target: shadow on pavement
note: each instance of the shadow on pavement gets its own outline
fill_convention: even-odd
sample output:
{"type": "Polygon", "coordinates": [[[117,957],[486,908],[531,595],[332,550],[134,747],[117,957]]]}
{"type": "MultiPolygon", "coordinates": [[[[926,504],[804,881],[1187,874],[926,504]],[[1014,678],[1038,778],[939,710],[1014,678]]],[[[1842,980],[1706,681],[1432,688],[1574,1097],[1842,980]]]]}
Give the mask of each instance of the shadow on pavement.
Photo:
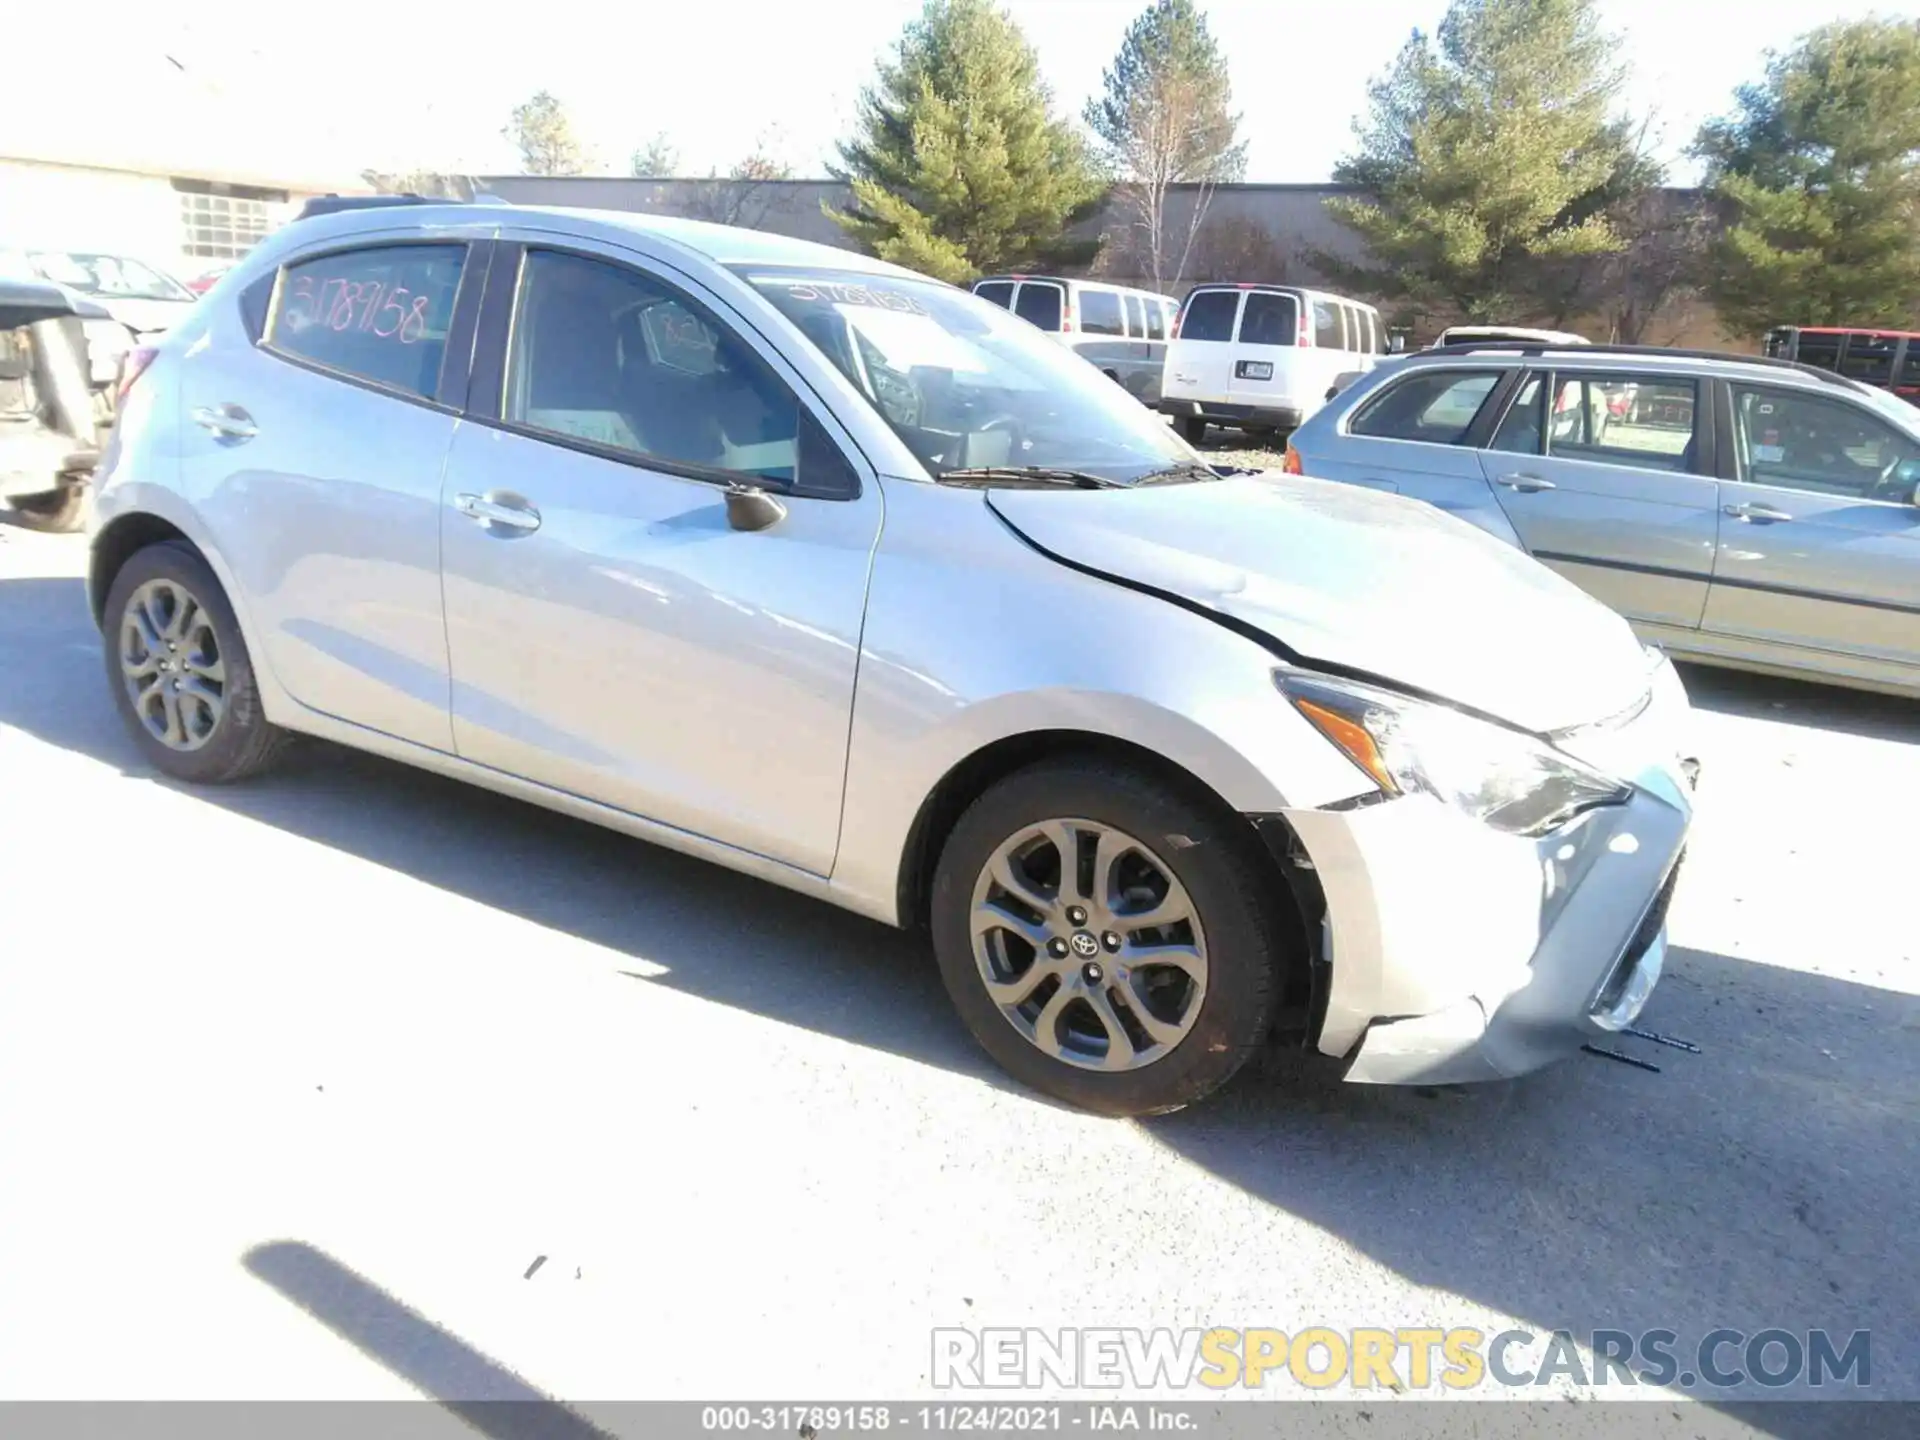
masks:
{"type": "MultiPolygon", "coordinates": [[[[1712,1328],[1873,1331],[1873,1394],[1920,1397],[1920,1243],[1920,999],[1855,983],[1679,948],[1645,1022],[1705,1046],[1703,1056],[1646,1051],[1666,1068],[1656,1076],[1585,1056],[1518,1083],[1437,1092],[1341,1086],[1323,1063],[1301,1056],[1271,1055],[1202,1107],[1144,1123],[1156,1142],[1417,1282],[1519,1316],[1533,1329],[1674,1329],[1681,1358],[1712,1328]]],[[[316,744],[292,770],[240,787],[191,791],[202,799],[569,934],[670,967],[662,983],[819,1032],[1002,1084],[953,1016],[923,941],[748,878],[499,796],[378,759],[316,744]],[[496,883],[515,872],[549,877],[535,888],[496,883]]],[[[98,645],[77,579],[0,580],[0,722],[137,774],[147,774],[103,694],[98,645]]],[[[1920,741],[1920,725],[1870,698],[1808,692],[1811,686],[1693,673],[1687,679],[1705,707],[1771,715],[1773,699],[1868,717],[1859,724],[1920,741]]],[[[1765,1433],[1788,1437],[1867,1434],[1856,1407],[1745,1406],[1764,1389],[1717,1396],[1694,1389],[1765,1433]]],[[[1353,1316],[1354,1323],[1412,1323],[1409,1317],[1353,1316]]]]}
{"type": "Polygon", "coordinates": [[[1702,710],[1830,730],[1862,737],[1920,745],[1920,699],[1843,689],[1811,682],[1683,663],[1679,668],[1692,703],[1702,710]]]}

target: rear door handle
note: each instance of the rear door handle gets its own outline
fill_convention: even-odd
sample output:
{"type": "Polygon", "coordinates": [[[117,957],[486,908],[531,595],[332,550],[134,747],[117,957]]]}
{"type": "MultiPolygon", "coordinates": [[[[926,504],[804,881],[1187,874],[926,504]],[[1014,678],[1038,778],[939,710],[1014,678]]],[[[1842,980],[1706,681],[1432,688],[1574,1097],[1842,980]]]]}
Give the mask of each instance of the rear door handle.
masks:
{"type": "Polygon", "coordinates": [[[510,500],[492,495],[462,493],[455,496],[455,508],[464,516],[485,526],[518,532],[531,532],[541,525],[541,514],[529,503],[516,497],[510,500]]]}
{"type": "Polygon", "coordinates": [[[1795,517],[1790,513],[1764,504],[1742,503],[1723,507],[1724,513],[1731,517],[1747,521],[1767,524],[1790,521],[1795,517]]]}
{"type": "Polygon", "coordinates": [[[226,403],[216,406],[201,406],[192,411],[193,421],[219,438],[245,442],[258,434],[258,427],[245,409],[235,404],[226,403]]]}
{"type": "Polygon", "coordinates": [[[1556,484],[1547,478],[1521,473],[1516,473],[1497,477],[1497,483],[1522,493],[1532,493],[1557,489],[1556,484]]]}

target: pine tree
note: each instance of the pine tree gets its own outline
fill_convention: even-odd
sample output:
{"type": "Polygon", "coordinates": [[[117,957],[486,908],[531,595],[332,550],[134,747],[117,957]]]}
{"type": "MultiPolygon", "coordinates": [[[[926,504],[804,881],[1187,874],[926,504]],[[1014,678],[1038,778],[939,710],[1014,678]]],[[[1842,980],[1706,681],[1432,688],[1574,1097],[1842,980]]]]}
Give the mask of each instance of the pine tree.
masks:
{"type": "Polygon", "coordinates": [[[1618,250],[1620,242],[1607,217],[1630,165],[1631,135],[1609,112],[1625,78],[1612,59],[1614,41],[1601,29],[1594,0],[1453,0],[1433,41],[1417,30],[1386,75],[1370,86],[1371,112],[1355,126],[1360,149],[1336,168],[1336,179],[1364,188],[1369,197],[1329,201],[1329,210],[1365,241],[1372,263],[1356,264],[1316,255],[1317,267],[1360,290],[1473,321],[1514,321],[1537,313],[1543,263],[1618,250]]]}
{"type": "Polygon", "coordinates": [[[1772,57],[1765,82],[1738,90],[1735,115],[1704,127],[1696,149],[1708,161],[1707,187],[1729,222],[1717,246],[1709,292],[1725,325],[1753,336],[1778,323],[1911,327],[1920,321],[1920,22],[1870,20],[1816,29],[1790,54],[1772,57]]]}
{"type": "Polygon", "coordinates": [[[876,83],[863,94],[857,135],[839,147],[843,164],[832,173],[851,184],[854,204],[846,211],[827,211],[861,244],[880,257],[957,283],[991,270],[1077,265],[1091,259],[1099,242],[1074,242],[1069,228],[1093,212],[1101,192],[1077,135],[1053,114],[1034,53],[1014,22],[990,0],[926,0],[921,16],[906,27],[892,59],[882,63],[876,83]]]}
{"type": "Polygon", "coordinates": [[[1102,92],[1088,101],[1083,118],[1098,140],[1102,159],[1117,181],[1116,208],[1127,219],[1135,262],[1158,290],[1179,286],[1217,184],[1239,178],[1244,171],[1245,145],[1237,139],[1239,119],[1232,109],[1228,66],[1194,0],[1154,0],[1131,24],[1112,65],[1104,74],[1102,92]],[[1178,204],[1175,187],[1193,187],[1184,205],[1178,204]]]}

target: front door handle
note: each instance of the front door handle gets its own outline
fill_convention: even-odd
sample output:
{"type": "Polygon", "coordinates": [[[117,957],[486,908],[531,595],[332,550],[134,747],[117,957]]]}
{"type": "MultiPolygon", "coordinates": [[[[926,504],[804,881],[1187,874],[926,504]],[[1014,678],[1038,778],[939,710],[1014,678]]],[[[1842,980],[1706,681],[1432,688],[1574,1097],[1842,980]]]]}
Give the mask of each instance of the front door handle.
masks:
{"type": "Polygon", "coordinates": [[[530,532],[539,528],[542,518],[537,509],[519,497],[507,497],[496,492],[485,495],[462,493],[455,496],[455,507],[462,515],[487,527],[516,532],[530,532]]]}
{"type": "Polygon", "coordinates": [[[257,435],[258,427],[245,409],[231,402],[215,406],[200,406],[191,413],[194,422],[221,439],[243,442],[257,435]]]}
{"type": "Polygon", "coordinates": [[[1728,516],[1746,521],[1767,524],[1790,521],[1795,517],[1791,513],[1763,504],[1743,503],[1724,506],[1722,511],[1728,516]]]}
{"type": "Polygon", "coordinates": [[[1533,493],[1553,490],[1557,488],[1554,482],[1543,477],[1522,473],[1516,473],[1498,477],[1497,483],[1522,493],[1533,493]]]}

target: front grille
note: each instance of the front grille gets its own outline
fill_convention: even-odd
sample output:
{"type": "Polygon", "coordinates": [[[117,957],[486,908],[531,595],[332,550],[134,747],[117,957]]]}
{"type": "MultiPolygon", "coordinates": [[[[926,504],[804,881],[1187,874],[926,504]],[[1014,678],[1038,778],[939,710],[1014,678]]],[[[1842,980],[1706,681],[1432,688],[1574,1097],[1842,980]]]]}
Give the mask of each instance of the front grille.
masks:
{"type": "Polygon", "coordinates": [[[1606,1011],[1618,1003],[1633,973],[1664,925],[1681,868],[1684,855],[1675,864],[1622,953],[1592,1006],[1594,1011],[1606,1011]]]}

